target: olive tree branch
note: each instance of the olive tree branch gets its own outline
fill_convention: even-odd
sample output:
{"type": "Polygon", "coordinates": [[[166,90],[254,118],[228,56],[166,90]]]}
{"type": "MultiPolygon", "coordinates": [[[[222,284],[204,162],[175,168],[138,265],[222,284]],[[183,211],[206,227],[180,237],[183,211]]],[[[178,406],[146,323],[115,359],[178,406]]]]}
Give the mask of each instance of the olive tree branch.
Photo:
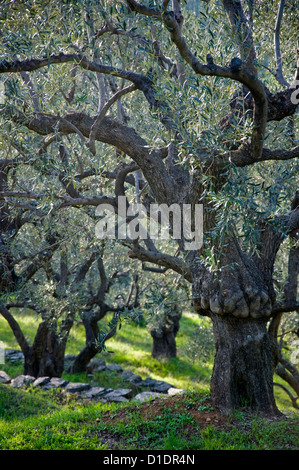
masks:
{"type": "Polygon", "coordinates": [[[181,33],[181,19],[179,22],[173,11],[164,11],[162,14],[160,11],[146,7],[134,0],[126,0],[131,9],[148,16],[152,16],[161,19],[168,30],[172,41],[176,46],[182,58],[188,63],[195,73],[204,76],[215,76],[232,79],[241,83],[249,89],[254,99],[254,126],[251,144],[251,149],[256,159],[261,155],[266,127],[267,119],[267,98],[265,88],[256,75],[245,65],[241,59],[237,58],[232,59],[230,66],[226,67],[220,66],[215,64],[211,56],[209,56],[207,64],[201,63],[193,53],[188,46],[185,39],[181,33]]]}
{"type": "Polygon", "coordinates": [[[275,55],[276,71],[275,76],[279,83],[284,86],[289,87],[290,85],[285,79],[283,75],[282,66],[281,52],[280,47],[280,32],[285,2],[285,0],[281,0],[279,6],[274,33],[274,43],[275,55]]]}
{"type": "Polygon", "coordinates": [[[191,281],[191,273],[189,267],[180,259],[175,256],[173,256],[156,251],[148,250],[142,247],[138,243],[134,243],[134,245],[128,254],[130,258],[136,258],[143,262],[149,262],[172,270],[182,275],[186,280],[191,281]]]}
{"type": "Polygon", "coordinates": [[[89,136],[89,140],[87,145],[94,156],[96,152],[95,149],[95,140],[97,131],[110,107],[123,96],[131,92],[136,90],[136,86],[133,84],[120,90],[113,95],[104,105],[101,109],[94,122],[91,128],[89,136]]]}

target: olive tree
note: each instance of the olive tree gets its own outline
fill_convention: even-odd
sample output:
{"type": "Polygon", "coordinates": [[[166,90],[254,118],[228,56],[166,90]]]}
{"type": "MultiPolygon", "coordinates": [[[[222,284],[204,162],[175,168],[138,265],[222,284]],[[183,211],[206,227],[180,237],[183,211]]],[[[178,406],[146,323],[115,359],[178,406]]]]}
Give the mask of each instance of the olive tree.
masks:
{"type": "Polygon", "coordinates": [[[60,377],[64,371],[66,347],[71,330],[77,323],[82,324],[85,331],[86,343],[71,363],[71,372],[85,371],[88,363],[97,353],[102,351],[105,343],[115,332],[115,326],[107,335],[100,337],[100,322],[109,312],[116,321],[123,313],[138,306],[138,276],[133,266],[122,273],[121,252],[115,264],[115,257],[110,255],[114,247],[102,245],[93,244],[94,232],[88,229],[89,220],[87,214],[76,215],[68,207],[66,212],[59,211],[59,217],[47,216],[46,212],[39,210],[43,215],[42,222],[34,213],[37,207],[18,207],[18,204],[7,201],[5,215],[0,219],[2,231],[2,261],[1,266],[3,271],[1,290],[0,313],[7,321],[24,355],[24,373],[37,377],[43,376],[60,377]],[[23,334],[20,317],[30,310],[36,321],[36,330],[31,341],[23,334]],[[8,218],[13,223],[11,206],[23,222],[20,228],[14,225],[13,234],[2,230],[8,218]],[[126,282],[119,283],[120,278],[125,278],[126,282]]]}
{"type": "MultiPolygon", "coordinates": [[[[281,314],[298,310],[295,281],[298,270],[298,249],[296,245],[299,219],[298,202],[295,194],[298,148],[295,141],[299,70],[295,47],[295,4],[289,3],[282,21],[284,1],[280,2],[278,12],[274,8],[277,2],[233,1],[201,1],[195,17],[180,0],[118,1],[101,0],[47,4],[41,13],[39,3],[4,6],[5,23],[1,33],[3,54],[0,69],[6,81],[7,93],[15,98],[4,102],[1,115],[12,137],[26,129],[31,139],[41,136],[50,140],[80,139],[81,175],[94,170],[95,162],[105,155],[108,168],[102,167],[99,176],[101,187],[91,193],[82,186],[76,194],[54,193],[52,198],[76,206],[108,205],[119,212],[118,197],[124,196],[130,206],[130,188],[134,183],[144,207],[148,209],[155,203],[169,207],[191,207],[189,225],[196,236],[200,230],[195,209],[199,204],[203,209],[203,242],[190,251],[190,237],[178,236],[173,223],[170,231],[176,244],[161,245],[149,236],[142,237],[139,224],[138,236],[126,238],[129,257],[176,272],[192,285],[194,309],[201,315],[209,317],[213,324],[216,352],[211,384],[211,396],[220,410],[231,410],[245,405],[257,411],[274,415],[278,412],[273,391],[273,372],[279,359],[276,344],[277,325],[281,314]],[[275,287],[275,265],[281,245],[286,241],[290,244],[288,281],[279,293],[275,287]],[[16,91],[14,78],[26,74],[23,86],[16,91]],[[105,178],[114,178],[114,190],[104,184],[105,178]],[[72,82],[74,97],[70,107],[68,89],[72,82]],[[16,18],[20,27],[17,35],[13,29],[16,18]]],[[[40,195],[29,191],[3,192],[2,197],[37,199],[40,195]]],[[[72,168],[67,166],[68,178],[74,179],[72,168]]]]}

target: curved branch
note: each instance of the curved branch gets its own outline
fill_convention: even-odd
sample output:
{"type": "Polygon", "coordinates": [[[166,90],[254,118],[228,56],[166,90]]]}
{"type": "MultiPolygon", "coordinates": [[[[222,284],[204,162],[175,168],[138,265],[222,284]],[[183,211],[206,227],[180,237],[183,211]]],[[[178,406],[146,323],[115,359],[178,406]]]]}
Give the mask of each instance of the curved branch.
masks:
{"type": "Polygon", "coordinates": [[[284,86],[289,87],[290,85],[285,79],[283,75],[282,68],[282,63],[280,45],[280,31],[284,8],[285,0],[281,0],[280,3],[277,16],[274,33],[274,42],[275,54],[276,72],[275,76],[279,83],[284,86]]]}
{"type": "Polygon", "coordinates": [[[289,160],[294,159],[299,157],[299,146],[294,147],[290,149],[273,149],[263,148],[260,156],[252,154],[248,145],[246,147],[245,145],[234,151],[228,152],[220,156],[220,160],[225,161],[230,161],[234,163],[237,167],[244,167],[259,162],[274,160],[274,161],[285,160],[289,160]]]}
{"type": "Polygon", "coordinates": [[[128,254],[130,258],[136,258],[144,262],[149,262],[163,267],[168,268],[180,274],[187,280],[191,283],[192,276],[189,267],[180,259],[176,257],[156,251],[147,250],[138,245],[133,247],[128,254]]]}
{"type": "Polygon", "coordinates": [[[0,300],[0,313],[5,319],[8,323],[24,355],[28,352],[30,347],[18,323],[6,307],[1,299],[0,300]]]}
{"type": "Polygon", "coordinates": [[[153,88],[150,79],[138,73],[120,69],[116,67],[104,65],[97,62],[89,60],[79,52],[77,53],[69,54],[63,53],[57,54],[53,54],[47,57],[27,59],[22,61],[16,60],[9,62],[5,60],[0,61],[0,73],[13,73],[25,71],[31,72],[55,64],[59,64],[71,62],[75,62],[83,68],[94,72],[111,75],[130,81],[135,84],[136,88],[143,91],[148,101],[153,105],[155,101],[153,88]]]}
{"type": "MultiPolygon", "coordinates": [[[[73,206],[97,206],[101,204],[109,204],[116,208],[116,202],[114,197],[102,196],[87,196],[73,197],[66,195],[54,195],[53,198],[62,200],[63,202],[60,207],[73,206]]],[[[9,197],[17,198],[34,199],[40,200],[44,197],[47,197],[47,194],[28,193],[24,192],[10,191],[0,191],[0,200],[9,197]]]]}
{"type": "MultiPolygon", "coordinates": [[[[136,132],[134,128],[126,126],[118,121],[104,117],[96,133],[96,140],[109,144],[131,157],[136,163],[142,171],[146,179],[151,182],[151,186],[159,202],[172,202],[174,195],[173,186],[173,182],[165,167],[163,160],[168,154],[168,148],[153,149],[148,146],[146,141],[136,132]]],[[[10,106],[2,107],[2,113],[15,122],[25,126],[29,129],[41,135],[46,135],[55,132],[59,132],[65,135],[74,133],[74,125],[85,137],[89,136],[95,118],[82,113],[75,112],[66,114],[62,120],[60,117],[44,113],[39,113],[32,115],[25,115],[15,108],[10,106]]]]}
{"type": "Polygon", "coordinates": [[[299,407],[297,403],[297,401],[299,398],[299,396],[295,397],[291,394],[289,390],[283,385],[279,383],[273,383],[274,386],[278,386],[282,388],[288,395],[292,402],[293,406],[295,409],[299,409],[299,407]]]}
{"type": "Polygon", "coordinates": [[[255,158],[259,158],[262,151],[268,113],[266,92],[265,88],[256,75],[243,63],[241,59],[234,58],[229,67],[223,67],[215,64],[212,57],[210,55],[207,64],[201,63],[189,48],[184,38],[181,33],[181,21],[178,21],[173,11],[167,11],[163,13],[157,10],[145,7],[134,0],[126,0],[131,9],[145,15],[161,18],[169,32],[171,40],[176,46],[182,58],[188,63],[195,73],[204,76],[215,76],[232,79],[241,83],[249,89],[254,99],[254,128],[252,137],[251,148],[255,158]]]}
{"type": "Polygon", "coordinates": [[[125,164],[118,168],[117,173],[115,179],[115,195],[117,196],[121,196],[125,195],[124,183],[125,183],[127,175],[131,172],[138,170],[139,168],[134,161],[128,164],[125,164]]]}
{"type": "Polygon", "coordinates": [[[95,150],[95,142],[96,134],[107,112],[111,106],[123,96],[135,90],[136,90],[136,86],[133,84],[115,93],[107,102],[100,111],[93,124],[90,131],[89,137],[89,141],[87,145],[92,154],[95,155],[96,151],[95,150]]]}
{"type": "Polygon", "coordinates": [[[230,67],[224,67],[216,65],[211,57],[208,58],[208,64],[201,63],[191,51],[180,32],[180,27],[175,17],[173,12],[168,12],[163,15],[164,22],[170,31],[170,36],[172,40],[176,45],[183,59],[191,66],[195,73],[204,76],[216,76],[224,78],[229,78],[243,84],[251,93],[254,99],[254,127],[252,137],[251,149],[255,158],[259,158],[262,151],[268,113],[268,103],[265,88],[256,75],[250,71],[243,63],[241,59],[235,58],[231,61],[230,67]]]}

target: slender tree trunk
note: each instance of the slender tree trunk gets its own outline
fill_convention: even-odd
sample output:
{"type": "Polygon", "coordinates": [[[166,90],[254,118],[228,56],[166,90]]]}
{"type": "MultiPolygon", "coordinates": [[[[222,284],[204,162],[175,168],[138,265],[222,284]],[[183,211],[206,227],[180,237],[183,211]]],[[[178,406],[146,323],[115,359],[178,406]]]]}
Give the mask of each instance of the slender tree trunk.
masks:
{"type": "Polygon", "coordinates": [[[99,351],[99,346],[97,341],[99,336],[99,332],[98,321],[106,314],[102,312],[96,315],[92,312],[85,312],[82,319],[85,330],[85,334],[86,340],[84,348],[80,352],[70,366],[69,371],[72,373],[85,372],[86,368],[89,363],[99,351]]]}
{"type": "Polygon", "coordinates": [[[99,351],[99,347],[97,343],[97,335],[94,335],[93,340],[88,341],[84,347],[76,357],[74,361],[72,363],[69,368],[69,372],[73,373],[84,372],[85,372],[87,367],[89,363],[99,351]]]}
{"type": "Polygon", "coordinates": [[[239,318],[211,314],[213,325],[216,348],[216,352],[211,384],[211,395],[216,406],[223,411],[227,411],[248,407],[253,411],[267,415],[275,415],[279,413],[275,403],[273,391],[273,366],[270,342],[265,319],[239,318]]]}

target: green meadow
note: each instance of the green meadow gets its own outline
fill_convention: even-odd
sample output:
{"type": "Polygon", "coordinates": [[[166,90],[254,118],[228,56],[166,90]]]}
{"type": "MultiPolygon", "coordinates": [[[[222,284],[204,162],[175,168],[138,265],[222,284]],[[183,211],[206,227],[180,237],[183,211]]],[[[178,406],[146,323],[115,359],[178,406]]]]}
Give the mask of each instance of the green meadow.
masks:
{"type": "MultiPolygon", "coordinates": [[[[107,344],[107,350],[99,355],[107,364],[115,363],[142,376],[166,381],[178,388],[182,388],[187,392],[175,397],[158,399],[141,403],[133,401],[126,403],[83,402],[58,390],[43,391],[35,389],[19,390],[6,385],[0,385],[0,450],[7,450],[195,450],[299,450],[299,413],[292,406],[286,394],[279,388],[275,389],[278,406],[283,414],[281,419],[271,421],[239,411],[230,415],[221,415],[214,410],[209,398],[209,383],[213,361],[213,349],[210,326],[207,320],[187,312],[182,317],[180,330],[177,337],[177,357],[169,360],[159,361],[151,356],[152,340],[145,325],[127,322],[107,344]],[[205,348],[200,349],[204,342],[205,348]]],[[[91,377],[84,373],[72,375],[65,373],[64,377],[72,381],[92,382],[100,386],[115,388],[127,387],[118,372],[102,371],[91,377]]],[[[76,354],[84,344],[84,331],[81,325],[75,325],[68,342],[67,353],[76,354]]],[[[37,323],[31,312],[25,311],[17,317],[28,339],[33,339],[37,323]]],[[[7,349],[15,349],[17,345],[4,319],[0,318],[1,341],[7,349]]],[[[13,378],[22,373],[22,364],[12,364],[7,362],[0,367],[13,378]]]]}

